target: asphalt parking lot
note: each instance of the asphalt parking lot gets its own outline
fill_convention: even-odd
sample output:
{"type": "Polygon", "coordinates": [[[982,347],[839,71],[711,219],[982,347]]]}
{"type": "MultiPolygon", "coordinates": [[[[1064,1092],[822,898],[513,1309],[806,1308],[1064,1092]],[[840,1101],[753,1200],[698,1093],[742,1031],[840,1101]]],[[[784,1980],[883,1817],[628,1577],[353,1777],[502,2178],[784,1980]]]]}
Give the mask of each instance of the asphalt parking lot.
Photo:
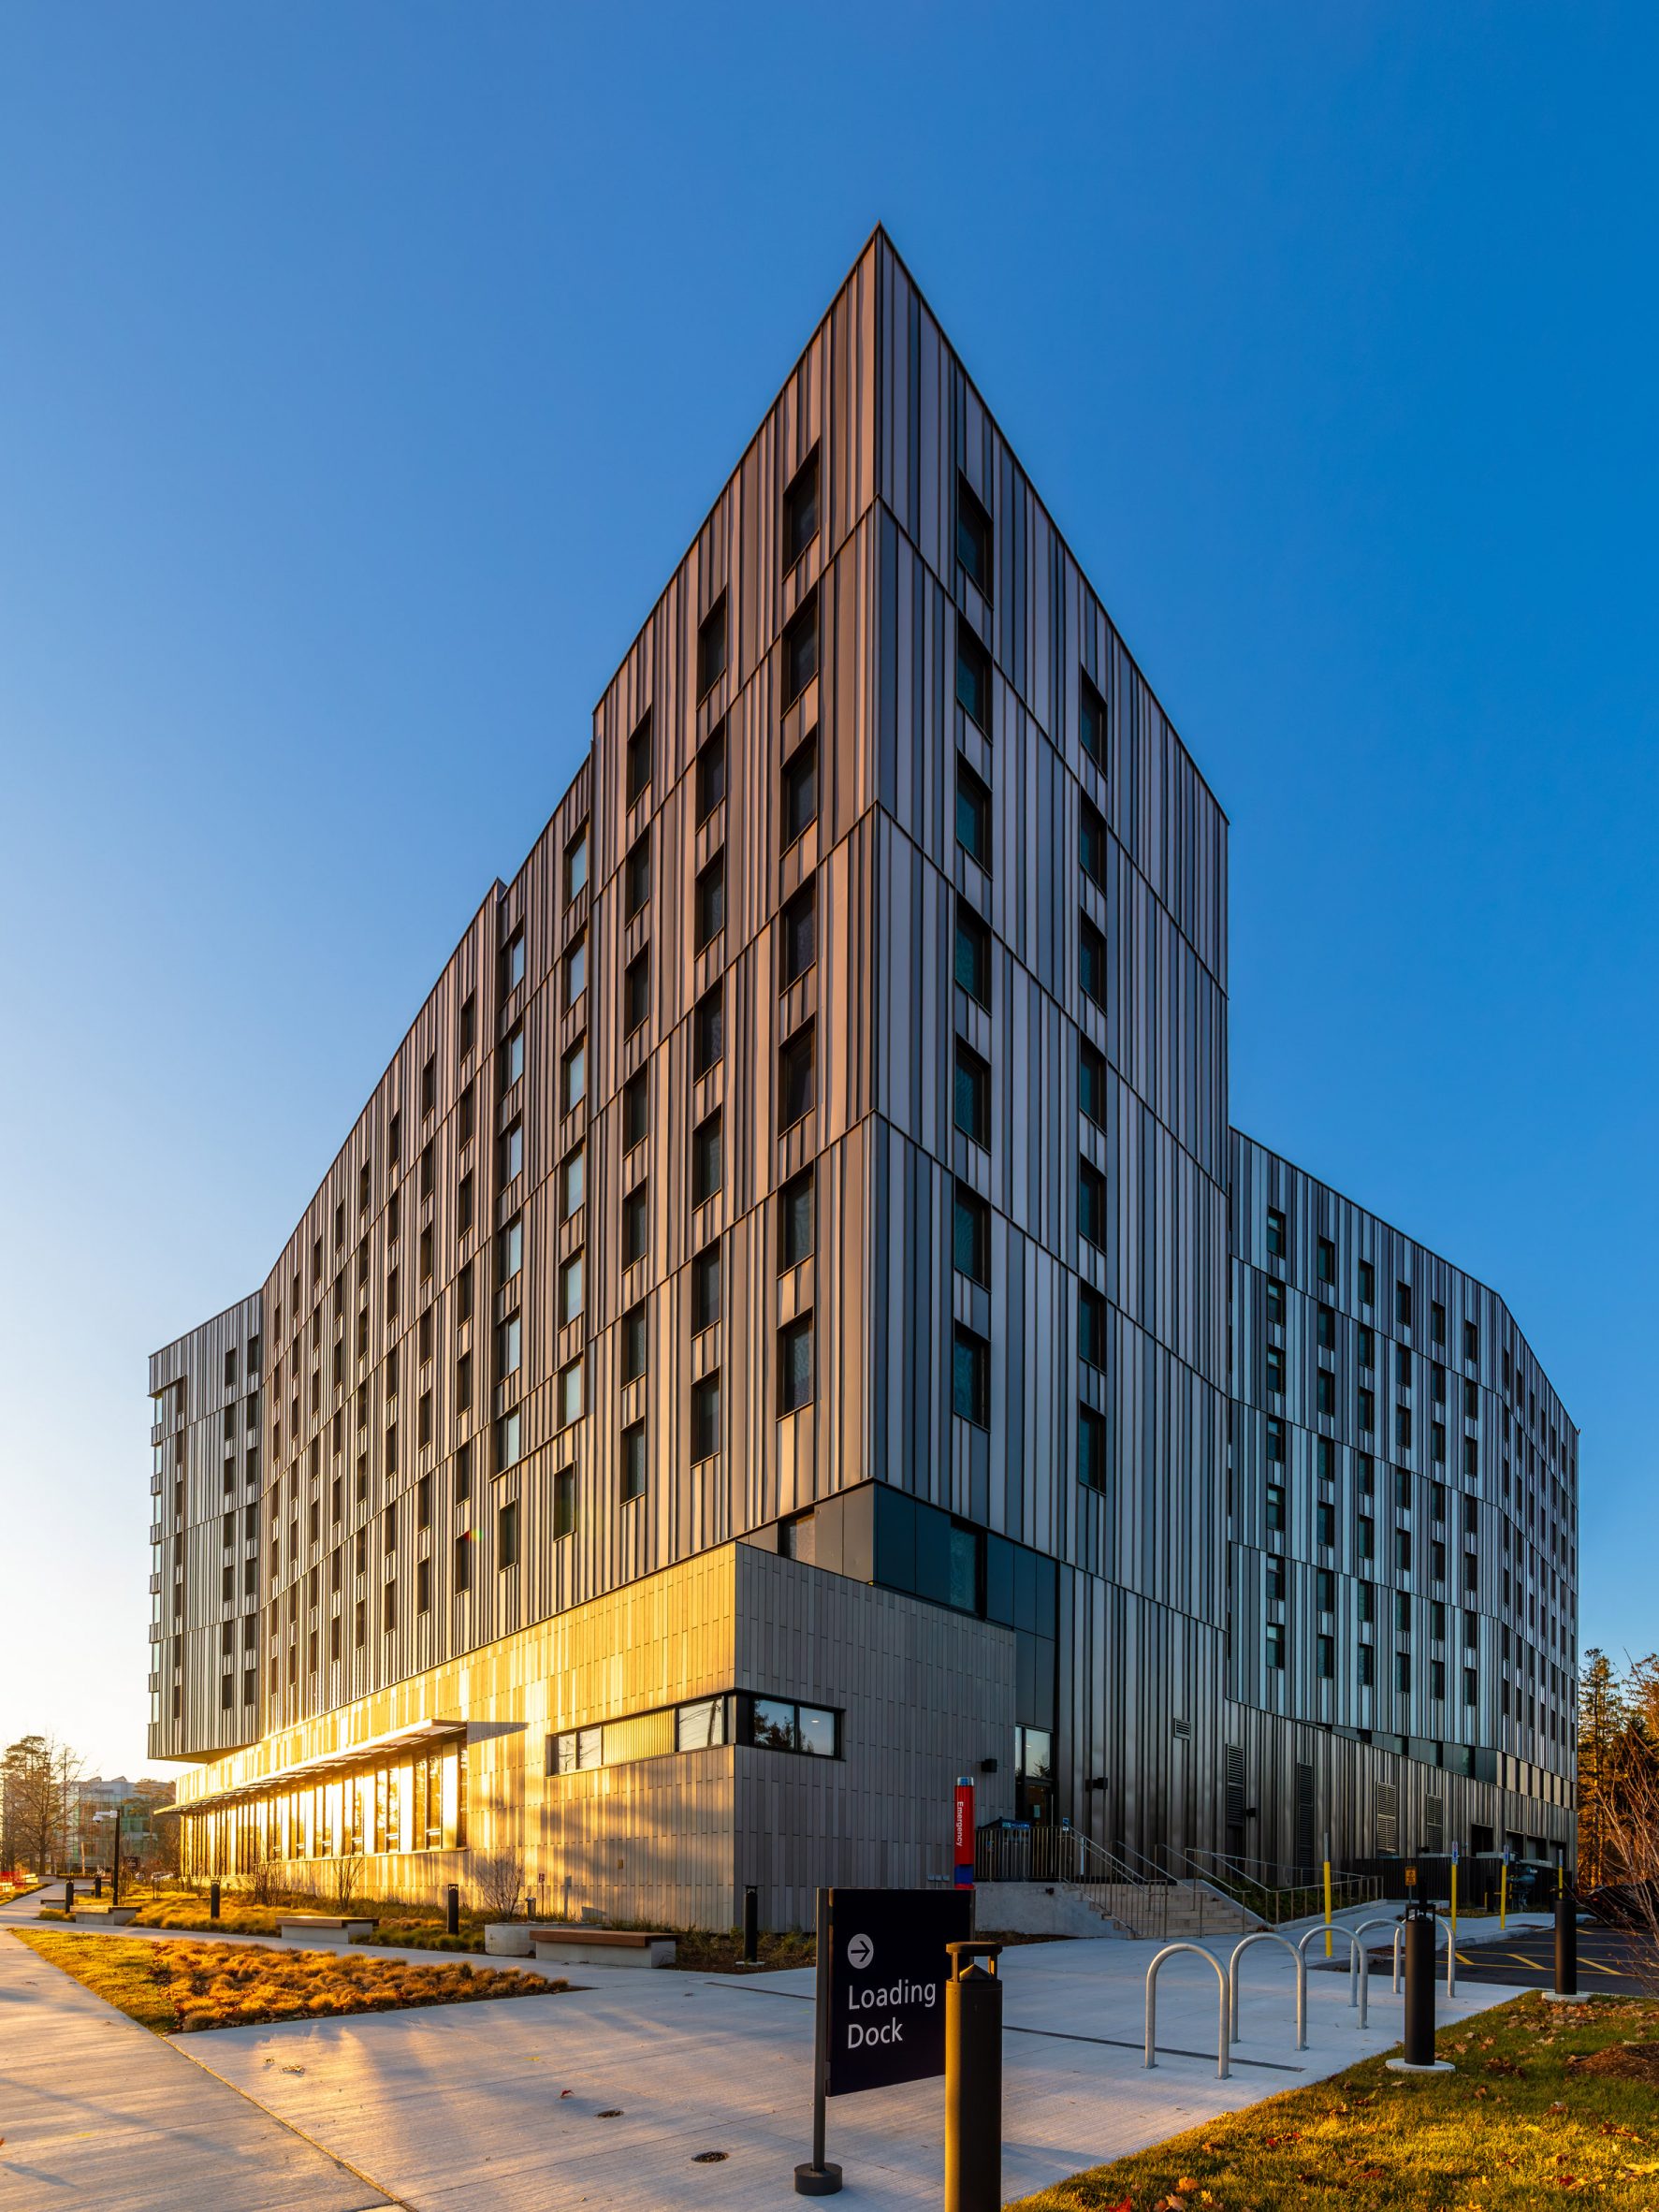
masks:
{"type": "MultiPolygon", "coordinates": [[[[1554,1980],[1554,1942],[1553,1929],[1524,1929],[1477,1943],[1459,1943],[1458,1981],[1499,1983],[1526,1987],[1552,1988],[1554,1980]]],[[[1634,1947],[1627,1937],[1594,1923],[1584,1923],[1579,1928],[1579,1988],[1581,1993],[1603,1992],[1631,1996],[1647,1993],[1634,1947]]],[[[1370,1952],[1373,1978],[1391,1972],[1391,1943],[1370,1952]]]]}

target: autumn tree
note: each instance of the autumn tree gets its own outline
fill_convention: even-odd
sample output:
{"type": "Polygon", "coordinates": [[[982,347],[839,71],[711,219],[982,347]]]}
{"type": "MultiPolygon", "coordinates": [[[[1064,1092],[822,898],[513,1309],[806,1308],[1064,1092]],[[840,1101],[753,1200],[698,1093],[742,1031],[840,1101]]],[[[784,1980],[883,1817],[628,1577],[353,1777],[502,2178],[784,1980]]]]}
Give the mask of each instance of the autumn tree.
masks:
{"type": "Polygon", "coordinates": [[[0,1862],[11,1867],[24,1866],[36,1872],[50,1871],[65,1858],[77,1812],[77,1788],[85,1762],[65,1743],[46,1736],[32,1735],[17,1739],[0,1757],[0,1862]]]}

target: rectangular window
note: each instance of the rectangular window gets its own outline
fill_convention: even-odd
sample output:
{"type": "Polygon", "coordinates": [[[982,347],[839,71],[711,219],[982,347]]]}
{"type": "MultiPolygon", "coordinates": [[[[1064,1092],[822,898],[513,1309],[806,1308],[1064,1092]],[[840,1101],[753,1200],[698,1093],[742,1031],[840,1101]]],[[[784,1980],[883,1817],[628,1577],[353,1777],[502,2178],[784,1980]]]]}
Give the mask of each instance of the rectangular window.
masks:
{"type": "Polygon", "coordinates": [[[1396,1406],[1396,1445],[1402,1448],[1409,1448],[1412,1441],[1412,1413],[1409,1407],[1396,1406]]]}
{"type": "Polygon", "coordinates": [[[723,850],[713,856],[697,876],[694,888],[694,950],[700,953],[724,927],[724,860],[723,850]]]}
{"type": "Polygon", "coordinates": [[[1107,1364],[1107,1302],[1099,1294],[1085,1286],[1079,1286],[1079,1354],[1085,1363],[1098,1370],[1104,1371],[1107,1364]]]}
{"type": "Polygon", "coordinates": [[[587,978],[587,939],[585,933],[575,940],[564,958],[564,1003],[567,1010],[577,1003],[585,992],[587,978]]]}
{"type": "Polygon", "coordinates": [[[559,1427],[568,1427],[581,1418],[584,1408],[584,1370],[580,1357],[568,1363],[560,1371],[557,1387],[559,1427]]]}
{"type": "Polygon", "coordinates": [[[1335,1542],[1335,1512],[1333,1504],[1323,1502],[1317,1506],[1316,1539],[1318,1546],[1328,1549],[1332,1548],[1335,1542]]]}
{"type": "Polygon", "coordinates": [[[499,1569],[505,1570],[517,1564],[519,1553],[518,1543],[518,1506],[517,1501],[509,1501],[501,1505],[497,1519],[497,1564],[499,1569]]]}
{"type": "Polygon", "coordinates": [[[955,903],[954,975],[956,983],[982,1006],[989,1009],[991,1002],[991,935],[984,922],[959,896],[955,903]]]}
{"type": "Polygon", "coordinates": [[[463,1058],[474,1048],[476,1034],[476,992],[470,992],[460,1007],[458,1026],[458,1054],[463,1058]]]}
{"type": "Polygon", "coordinates": [[[620,1327],[620,1376],[624,1386],[644,1376],[647,1368],[648,1331],[647,1303],[641,1301],[622,1316],[620,1327]]]}
{"type": "Polygon", "coordinates": [[[566,1113],[573,1112],[582,1104],[586,1095],[586,1037],[576,1041],[564,1055],[561,1065],[561,1110],[566,1113]]]}
{"type": "Polygon", "coordinates": [[[523,1170],[523,1129],[521,1120],[516,1119],[502,1134],[501,1141],[501,1181],[504,1184],[512,1182],[523,1170]]]}
{"type": "Polygon", "coordinates": [[[416,1609],[418,1613],[428,1613],[430,1608],[430,1571],[429,1561],[423,1558],[416,1563],[416,1609]]]}
{"type": "Polygon", "coordinates": [[[1078,1410],[1078,1477],[1083,1486],[1103,1493],[1107,1487],[1106,1447],[1106,1424],[1100,1414],[1087,1405],[1080,1404],[1078,1410]]]}
{"type": "Polygon", "coordinates": [[[580,1317],[584,1304],[585,1255],[579,1248],[560,1265],[558,1279],[558,1315],[560,1327],[569,1326],[580,1317]]]}
{"type": "Polygon", "coordinates": [[[1105,1250],[1107,1235],[1107,1187],[1104,1176],[1087,1162],[1081,1162],[1079,1169],[1078,1202],[1079,1212],[1079,1232],[1083,1239],[1098,1249],[1105,1250]]]}
{"type": "Polygon", "coordinates": [[[812,1320],[809,1313],[779,1330],[778,1341],[778,1400],[779,1415],[790,1414],[810,1402],[813,1394],[812,1367],[812,1320]]]}
{"type": "Polygon", "coordinates": [[[721,1116],[718,1110],[701,1121],[692,1131],[691,1174],[692,1206],[699,1206],[707,1202],[720,1188],[722,1178],[721,1116]]]}
{"type": "Polygon", "coordinates": [[[819,627],[817,595],[815,590],[793,618],[785,631],[783,642],[783,706],[786,710],[798,699],[817,675],[819,667],[819,627]]]}
{"type": "Polygon", "coordinates": [[[643,1182],[625,1194],[622,1203],[622,1240],[624,1267],[632,1267],[645,1258],[648,1244],[649,1224],[648,1186],[643,1182]]]}
{"type": "Polygon", "coordinates": [[[556,1541],[574,1533],[575,1526],[575,1475],[574,1469],[566,1468],[555,1474],[553,1491],[553,1535],[556,1541]]]}
{"type": "Polygon", "coordinates": [[[956,762],[955,835],[958,843],[982,868],[989,872],[991,862],[991,795],[988,788],[960,754],[956,762]]]}
{"type": "Polygon", "coordinates": [[[718,1241],[694,1256],[691,1264],[691,1315],[693,1333],[699,1333],[718,1323],[721,1315],[721,1288],[720,1250],[718,1241]]]}
{"type": "Polygon", "coordinates": [[[1098,1128],[1107,1128],[1107,1066],[1103,1055],[1085,1040],[1080,1045],[1079,1078],[1079,1105],[1084,1115],[1098,1128]]]}
{"type": "MultiPolygon", "coordinates": [[[[508,938],[502,953],[502,994],[504,998],[523,982],[525,970],[525,945],[524,933],[521,926],[508,938]]],[[[391,1146],[392,1157],[397,1157],[397,1146],[395,1142],[391,1146]]]]}
{"type": "Polygon", "coordinates": [[[1322,1367],[1317,1371],[1316,1384],[1317,1395],[1316,1399],[1317,1412],[1323,1416],[1333,1416],[1335,1409],[1335,1375],[1331,1371],[1322,1367]]]}
{"type": "Polygon", "coordinates": [[[1410,1328],[1412,1317],[1412,1293],[1409,1286],[1404,1282],[1396,1282],[1396,1319],[1398,1325],[1410,1328]]]}
{"type": "Polygon", "coordinates": [[[783,765],[781,783],[781,850],[788,851],[818,816],[817,735],[814,731],[797,746],[783,765]]]}
{"type": "Polygon", "coordinates": [[[696,819],[700,826],[726,796],[726,727],[723,720],[706,737],[696,756],[696,819]]]}
{"type": "Polygon", "coordinates": [[[474,1186],[473,1174],[469,1173],[462,1177],[458,1187],[457,1211],[458,1233],[463,1237],[469,1233],[473,1226],[474,1211],[474,1186]]]}
{"type": "Polygon", "coordinates": [[[1325,1681],[1332,1680],[1334,1673],[1334,1640],[1329,1634],[1319,1634],[1317,1638],[1316,1648],[1317,1679],[1325,1681]]]}
{"type": "Polygon", "coordinates": [[[1264,1370],[1266,1390],[1271,1395],[1281,1396],[1284,1390],[1285,1372],[1285,1356],[1282,1348],[1270,1345],[1264,1350],[1264,1370]]]}
{"type": "Polygon", "coordinates": [[[565,897],[567,903],[574,901],[586,887],[588,880],[588,831],[585,823],[565,848],[565,897]]]}
{"type": "Polygon", "coordinates": [[[990,517],[966,479],[959,473],[957,487],[956,555],[963,572],[988,601],[992,594],[993,531],[990,517]]]}
{"type": "Polygon", "coordinates": [[[1286,1456],[1285,1426],[1282,1418],[1275,1416],[1268,1416],[1265,1424],[1265,1448],[1269,1463],[1282,1464],[1286,1456]]]}
{"type": "Polygon", "coordinates": [[[1286,1523],[1286,1493],[1283,1485],[1271,1483],[1265,1487],[1265,1526],[1270,1533],[1283,1533],[1286,1523]]]}
{"type": "Polygon", "coordinates": [[[1358,1546],[1360,1559],[1369,1560],[1375,1557],[1375,1521],[1369,1517],[1361,1516],[1358,1522],[1358,1546]]]}
{"type": "Polygon", "coordinates": [[[646,1138],[648,1127],[648,1075],[643,1068],[626,1083],[622,1096],[622,1143],[624,1154],[630,1152],[646,1138]]]}
{"type": "Polygon", "coordinates": [[[1465,1319],[1463,1328],[1463,1349],[1464,1361],[1472,1363],[1477,1362],[1479,1355],[1479,1335],[1477,1324],[1472,1320],[1465,1319]]]}
{"type": "Polygon", "coordinates": [[[986,648],[959,615],[956,627],[955,696],[958,702],[972,721],[982,731],[989,734],[991,723],[991,663],[986,648]]]}
{"type": "Polygon", "coordinates": [[[700,1079],[720,1061],[723,1055],[723,1006],[720,983],[716,982],[695,1004],[692,1020],[692,1071],[694,1079],[700,1079]]]}
{"type": "Polygon", "coordinates": [[[808,1022],[783,1042],[779,1052],[779,1117],[780,1129],[790,1128],[806,1116],[814,1104],[815,1076],[814,1023],[808,1022]]]}
{"type": "Polygon", "coordinates": [[[1270,1670],[1282,1671],[1286,1664],[1286,1632],[1283,1623],[1268,1623],[1266,1629],[1266,1665],[1270,1670]]]}
{"type": "Polygon", "coordinates": [[[625,803],[628,808],[634,806],[649,787],[652,779],[652,712],[648,708],[643,718],[629,738],[626,750],[626,772],[625,803]]]}
{"type": "Polygon", "coordinates": [[[1080,700],[1080,737],[1083,749],[1099,767],[1105,769],[1107,763],[1107,711],[1104,699],[1086,673],[1080,670],[1079,683],[1080,700]]]}
{"type": "Polygon", "coordinates": [[[700,625],[697,645],[697,690],[699,699],[709,691],[726,670],[728,655],[727,595],[723,591],[700,625]]]}
{"type": "Polygon", "coordinates": [[[953,1413],[982,1429],[989,1426],[990,1379],[990,1347],[985,1339],[958,1324],[954,1330],[953,1369],[953,1413]]]}
{"type": "Polygon", "coordinates": [[[1081,803],[1080,839],[1080,861],[1084,874],[1103,893],[1107,888],[1107,833],[1103,818],[1085,797],[1081,803]]]}
{"type": "Polygon", "coordinates": [[[1104,1009],[1107,1003],[1108,984],[1107,945],[1105,938],[1086,917],[1080,918],[1079,953],[1080,982],[1084,994],[1096,1004],[1104,1009]]]}
{"type": "Polygon", "coordinates": [[[1446,1308],[1440,1301],[1432,1301],[1431,1305],[1431,1333],[1433,1341],[1436,1346],[1444,1346],[1446,1339],[1446,1308]]]}
{"type": "Polygon", "coordinates": [[[521,1216],[515,1216],[498,1234],[498,1272],[500,1280],[505,1282],[519,1273],[522,1264],[523,1232],[521,1216]]]}
{"type": "Polygon", "coordinates": [[[988,1287],[990,1280],[990,1210],[985,1201],[962,1182],[954,1185],[953,1260],[955,1269],[976,1282],[988,1287]]]}
{"type": "Polygon", "coordinates": [[[524,1029],[522,1022],[515,1026],[503,1041],[501,1070],[501,1087],[503,1094],[521,1079],[524,1069],[524,1029]]]}
{"type": "Polygon", "coordinates": [[[1333,1241],[1321,1236],[1317,1241],[1317,1268],[1318,1280],[1325,1283],[1333,1283],[1335,1278],[1335,1248],[1333,1241]]]}
{"type": "Polygon", "coordinates": [[[816,445],[789,483],[783,499],[783,567],[786,575],[793,568],[819,531],[819,452],[816,445]]]}
{"type": "Polygon", "coordinates": [[[1335,1317],[1333,1309],[1326,1304],[1317,1308],[1316,1326],[1317,1342],[1319,1349],[1333,1352],[1335,1347],[1335,1317]]]}
{"type": "Polygon", "coordinates": [[[650,832],[647,829],[630,850],[624,862],[623,875],[625,921],[633,921],[644,910],[649,899],[651,878],[650,832]]]}
{"type": "Polygon", "coordinates": [[[1267,1211],[1266,1225],[1266,1250],[1270,1258],[1284,1258],[1286,1251],[1286,1217],[1281,1210],[1270,1207],[1267,1211]]]}
{"type": "Polygon", "coordinates": [[[809,881],[790,901],[783,910],[779,925],[779,956],[780,988],[788,989],[809,970],[816,959],[815,886],[809,881]]]}
{"type": "Polygon", "coordinates": [[[650,1012],[650,947],[647,944],[633,958],[621,974],[621,1035],[629,1039],[650,1012]]]}
{"type": "Polygon", "coordinates": [[[955,1041],[953,1111],[955,1127],[980,1146],[989,1149],[991,1128],[991,1089],[989,1066],[959,1038],[955,1041]]]}
{"type": "Polygon", "coordinates": [[[1409,1652],[1400,1652],[1396,1653],[1395,1667],[1395,1679],[1397,1691],[1409,1692],[1411,1685],[1411,1660],[1409,1652]]]}
{"type": "Polygon", "coordinates": [[[645,1421],[637,1421],[625,1428],[621,1437],[620,1500],[625,1504],[643,1497],[646,1490],[647,1475],[647,1441],[645,1421]]]}
{"type": "Polygon", "coordinates": [[[518,1410],[515,1409],[500,1418],[496,1425],[496,1474],[501,1474],[517,1463],[521,1453],[521,1421],[518,1410]]]}
{"type": "Polygon", "coordinates": [[[813,1173],[810,1168],[803,1171],[783,1186],[779,1199],[779,1234],[780,1272],[796,1267],[813,1252],[814,1244],[813,1173]]]}
{"type": "Polygon", "coordinates": [[[695,1463],[717,1455],[720,1448],[720,1390],[719,1371],[694,1383],[691,1398],[691,1456],[695,1463]]]}

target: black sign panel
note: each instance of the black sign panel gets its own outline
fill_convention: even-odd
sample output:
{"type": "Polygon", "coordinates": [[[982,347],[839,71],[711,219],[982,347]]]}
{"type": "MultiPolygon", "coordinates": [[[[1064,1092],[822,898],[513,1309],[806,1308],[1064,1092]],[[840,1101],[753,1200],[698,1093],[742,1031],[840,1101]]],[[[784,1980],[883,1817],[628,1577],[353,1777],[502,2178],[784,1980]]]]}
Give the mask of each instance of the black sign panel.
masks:
{"type": "Polygon", "coordinates": [[[952,1969],[947,1944],[972,1938],[970,1891],[837,1888],[829,1892],[826,2093],[839,2095],[943,2074],[945,2045],[944,1988],[952,1969]]]}

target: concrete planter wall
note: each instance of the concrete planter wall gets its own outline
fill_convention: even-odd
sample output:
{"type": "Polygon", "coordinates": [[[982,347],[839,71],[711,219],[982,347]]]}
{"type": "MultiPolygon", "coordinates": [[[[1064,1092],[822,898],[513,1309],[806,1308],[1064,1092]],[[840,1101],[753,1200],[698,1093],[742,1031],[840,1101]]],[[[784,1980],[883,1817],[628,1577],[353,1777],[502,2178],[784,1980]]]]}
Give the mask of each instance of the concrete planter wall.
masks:
{"type": "Polygon", "coordinates": [[[503,1957],[531,1957],[533,1950],[530,1923],[508,1922],[487,1924],[485,1929],[485,1948],[487,1955],[503,1957]]]}

